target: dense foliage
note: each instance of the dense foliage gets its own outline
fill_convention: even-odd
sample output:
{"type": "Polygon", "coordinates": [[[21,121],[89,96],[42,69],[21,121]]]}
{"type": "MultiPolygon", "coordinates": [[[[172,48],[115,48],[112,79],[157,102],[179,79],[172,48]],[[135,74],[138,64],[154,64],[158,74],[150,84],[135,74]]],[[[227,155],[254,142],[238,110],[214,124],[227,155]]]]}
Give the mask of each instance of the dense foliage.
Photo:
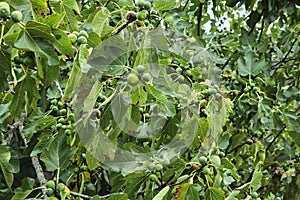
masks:
{"type": "Polygon", "coordinates": [[[213,200],[230,199],[300,199],[300,42],[300,0],[213,0],[209,1],[181,0],[77,0],[7,0],[0,2],[0,21],[1,25],[0,50],[0,199],[23,199],[30,198],[45,199],[156,199],[208,199],[213,200]],[[111,147],[111,143],[132,154],[133,158],[111,147]],[[145,137],[154,128],[159,131],[154,135],[145,137]],[[128,162],[136,157],[142,163],[128,162]],[[104,134],[100,136],[94,132],[100,129],[104,134]],[[151,63],[156,63],[162,67],[155,68],[151,63]],[[108,58],[113,59],[113,63],[106,63],[108,58]],[[138,157],[151,154],[145,159],[138,157]],[[162,148],[170,143],[166,151],[162,148]],[[119,159],[117,163],[108,161],[119,159]]]}

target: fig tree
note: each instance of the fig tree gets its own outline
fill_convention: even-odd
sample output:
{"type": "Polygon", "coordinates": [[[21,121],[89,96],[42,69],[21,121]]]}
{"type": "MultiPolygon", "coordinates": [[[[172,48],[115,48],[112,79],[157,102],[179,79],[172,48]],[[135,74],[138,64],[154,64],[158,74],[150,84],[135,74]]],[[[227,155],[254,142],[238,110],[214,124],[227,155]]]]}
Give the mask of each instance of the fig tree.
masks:
{"type": "Polygon", "coordinates": [[[52,105],[56,105],[57,104],[57,100],[56,99],[52,99],[54,100],[50,100],[52,101],[50,102],[52,105]]]}
{"type": "Polygon", "coordinates": [[[199,156],[199,162],[203,165],[205,165],[207,161],[207,158],[205,156],[201,156],[200,158],[199,156]]]}
{"type": "Polygon", "coordinates": [[[184,76],[180,75],[179,74],[178,78],[177,78],[180,83],[183,83],[185,79],[184,76]]]}
{"type": "Polygon", "coordinates": [[[64,106],[63,102],[59,101],[58,103],[58,107],[61,108],[64,106]]]}
{"type": "Polygon", "coordinates": [[[77,35],[73,33],[72,33],[68,35],[68,37],[73,45],[74,44],[75,44],[77,40],[77,35]]]}
{"type": "Polygon", "coordinates": [[[60,109],[58,112],[59,115],[65,115],[67,112],[67,110],[65,109],[60,109]]]}
{"type": "Polygon", "coordinates": [[[23,16],[21,12],[16,10],[17,11],[13,11],[11,14],[11,17],[14,22],[21,22],[23,18],[23,16]]]}
{"type": "Polygon", "coordinates": [[[49,180],[46,184],[46,188],[50,188],[53,189],[55,188],[55,182],[53,180],[49,180]]]}
{"type": "Polygon", "coordinates": [[[92,196],[96,194],[96,186],[92,183],[87,183],[86,182],[85,187],[84,193],[88,195],[92,196]]]}
{"type": "Polygon", "coordinates": [[[65,185],[63,183],[59,183],[56,188],[58,192],[59,191],[63,191],[65,189],[65,185]]]}
{"type": "Polygon", "coordinates": [[[143,0],[136,0],[135,3],[135,5],[139,7],[141,9],[143,9],[145,4],[145,1],[143,0]]]}
{"type": "Polygon", "coordinates": [[[181,74],[183,70],[181,69],[183,68],[180,67],[176,68],[176,72],[179,74],[181,74]]]}
{"type": "Polygon", "coordinates": [[[74,173],[78,173],[80,171],[79,167],[75,167],[74,169],[74,173]]]}
{"type": "Polygon", "coordinates": [[[50,107],[51,109],[52,110],[56,112],[58,111],[58,107],[56,106],[52,106],[50,107]]]}
{"type": "Polygon", "coordinates": [[[127,21],[130,22],[132,22],[136,20],[136,13],[133,11],[129,11],[125,14],[127,15],[125,16],[127,21]]]}
{"type": "Polygon", "coordinates": [[[205,174],[206,175],[210,175],[211,173],[210,169],[208,167],[204,167],[202,171],[204,175],[205,174]]]}
{"type": "Polygon", "coordinates": [[[186,76],[191,76],[192,74],[191,70],[186,70],[185,73],[186,76]]]}
{"type": "Polygon", "coordinates": [[[157,181],[158,179],[158,178],[155,174],[151,174],[149,177],[150,180],[153,181],[157,181]]]}
{"type": "Polygon", "coordinates": [[[77,39],[77,42],[80,44],[87,44],[87,38],[86,37],[81,35],[81,37],[80,35],[77,39]]]}
{"type": "Polygon", "coordinates": [[[150,81],[152,76],[151,75],[150,73],[144,73],[141,78],[142,78],[143,81],[148,82],[150,81]]]}
{"type": "Polygon", "coordinates": [[[158,15],[159,14],[157,10],[151,10],[150,14],[153,15],[158,15]]]}
{"type": "Polygon", "coordinates": [[[163,168],[164,167],[160,164],[158,164],[157,163],[156,168],[157,171],[161,171],[163,168]]]}
{"type": "Polygon", "coordinates": [[[47,196],[49,197],[53,195],[54,194],[54,190],[51,188],[47,188],[46,193],[47,196]]]}
{"type": "Polygon", "coordinates": [[[23,62],[23,58],[22,58],[18,55],[14,57],[14,62],[17,64],[22,64],[23,62]]]}
{"type": "Polygon", "coordinates": [[[10,12],[10,8],[9,4],[8,4],[5,2],[0,2],[0,17],[4,19],[5,19],[9,18],[10,12]]]}
{"type": "Polygon", "coordinates": [[[256,192],[252,192],[251,195],[252,198],[258,198],[259,196],[260,195],[256,192]]]}
{"type": "Polygon", "coordinates": [[[145,72],[145,66],[143,65],[138,65],[137,67],[137,71],[140,75],[141,74],[145,72]]]}
{"type": "Polygon", "coordinates": [[[87,39],[89,37],[88,33],[84,30],[81,30],[78,35],[78,37],[83,36],[87,39]]]}
{"type": "Polygon", "coordinates": [[[64,123],[65,121],[65,119],[63,118],[59,118],[58,121],[60,123],[64,123]]]}
{"type": "Polygon", "coordinates": [[[137,12],[136,16],[138,20],[142,21],[146,19],[147,17],[148,12],[146,10],[142,10],[144,11],[137,12]]]}
{"type": "Polygon", "coordinates": [[[151,7],[151,3],[149,2],[145,2],[143,7],[145,8],[143,9],[149,10],[151,7]]]}
{"type": "Polygon", "coordinates": [[[36,64],[35,63],[34,59],[28,56],[26,57],[25,57],[23,61],[24,65],[29,66],[27,67],[32,67],[36,64]]]}
{"type": "Polygon", "coordinates": [[[134,74],[132,73],[128,75],[127,80],[129,84],[133,86],[137,84],[139,81],[138,77],[134,74]]]}

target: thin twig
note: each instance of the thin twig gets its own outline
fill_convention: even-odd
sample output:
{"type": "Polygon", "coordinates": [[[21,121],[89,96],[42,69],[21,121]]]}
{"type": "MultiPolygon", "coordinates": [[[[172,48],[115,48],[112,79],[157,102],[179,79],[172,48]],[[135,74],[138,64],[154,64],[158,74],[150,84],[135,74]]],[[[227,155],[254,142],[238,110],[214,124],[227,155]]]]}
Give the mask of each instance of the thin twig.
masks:
{"type": "Polygon", "coordinates": [[[292,44],[289,50],[284,57],[284,58],[275,64],[271,66],[273,69],[276,69],[276,66],[278,66],[282,63],[285,62],[288,56],[291,52],[295,44],[298,40],[297,37],[296,37],[292,43],[292,44]]]}
{"type": "Polygon", "coordinates": [[[200,3],[198,9],[199,10],[197,20],[198,21],[197,28],[197,35],[200,36],[201,36],[201,25],[202,17],[203,7],[203,3],[200,3]]]}
{"type": "Polygon", "coordinates": [[[90,199],[93,197],[90,196],[75,192],[71,191],[70,192],[70,193],[72,196],[79,197],[86,199],[90,199]]]}
{"type": "MultiPolygon", "coordinates": [[[[229,63],[231,61],[231,57],[233,56],[230,56],[226,61],[220,68],[223,70],[229,63]]],[[[237,52],[237,50],[235,50],[232,55],[236,54],[237,52]]]]}
{"type": "Polygon", "coordinates": [[[0,43],[0,48],[1,50],[1,46],[4,34],[5,26],[6,22],[4,21],[1,23],[2,27],[1,25],[1,30],[0,43]]]}
{"type": "Polygon", "coordinates": [[[50,0],[47,1],[47,6],[49,10],[49,14],[52,15],[53,13],[50,3],[50,0]]]}
{"type": "Polygon", "coordinates": [[[184,10],[188,4],[189,2],[189,0],[187,0],[185,4],[182,9],[183,12],[184,10]]]}
{"type": "MultiPolygon", "coordinates": [[[[34,167],[37,177],[38,180],[41,186],[43,186],[47,181],[43,172],[42,166],[41,165],[37,156],[32,156],[31,158],[33,167],[34,167]]],[[[27,140],[24,134],[22,134],[22,131],[24,127],[24,123],[26,118],[26,113],[24,112],[22,112],[20,116],[20,119],[18,125],[18,129],[23,140],[24,146],[24,148],[26,148],[28,147],[27,140]]],[[[45,200],[46,198],[46,189],[44,189],[42,190],[44,198],[45,200]]]]}
{"type": "Polygon", "coordinates": [[[251,32],[252,33],[253,32],[256,25],[261,19],[261,18],[263,15],[265,11],[265,9],[263,9],[259,16],[259,17],[254,23],[249,32],[249,36],[251,32]]]}
{"type": "Polygon", "coordinates": [[[267,154],[269,150],[272,145],[281,134],[282,134],[286,127],[286,126],[285,124],[282,128],[273,139],[269,144],[266,149],[266,154],[267,154]]]}
{"type": "Polygon", "coordinates": [[[258,43],[260,43],[264,29],[264,18],[263,16],[262,22],[260,34],[258,39],[258,43]]]}
{"type": "Polygon", "coordinates": [[[111,0],[107,0],[103,6],[106,7],[107,7],[111,0]]]}
{"type": "Polygon", "coordinates": [[[235,151],[245,145],[249,143],[245,142],[237,146],[229,151],[228,152],[226,148],[226,154],[230,154],[230,153],[235,151]]]}
{"type": "Polygon", "coordinates": [[[64,93],[63,95],[63,91],[61,87],[60,86],[59,82],[55,80],[55,83],[59,92],[60,92],[61,97],[63,97],[64,93]]]}
{"type": "Polygon", "coordinates": [[[127,27],[127,25],[131,22],[127,21],[119,27],[117,28],[116,32],[112,34],[113,35],[111,36],[116,35],[122,31],[123,29],[127,27]]]}
{"type": "MultiPolygon", "coordinates": [[[[5,141],[7,145],[9,145],[14,135],[14,132],[15,134],[17,130],[21,132],[22,128],[23,130],[23,125],[25,121],[26,117],[25,118],[24,113],[22,113],[19,120],[14,123],[13,125],[9,125],[10,129],[7,134],[8,134],[8,135],[5,141]]],[[[21,134],[22,136],[24,135],[22,134],[21,134]]]]}

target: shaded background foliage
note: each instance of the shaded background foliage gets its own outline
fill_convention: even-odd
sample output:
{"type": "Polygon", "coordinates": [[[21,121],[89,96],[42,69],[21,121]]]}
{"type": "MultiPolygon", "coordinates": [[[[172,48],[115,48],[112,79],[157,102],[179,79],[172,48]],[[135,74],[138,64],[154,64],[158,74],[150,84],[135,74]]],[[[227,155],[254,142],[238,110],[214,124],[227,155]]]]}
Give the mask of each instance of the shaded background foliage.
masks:
{"type": "MultiPolygon", "coordinates": [[[[147,19],[127,23],[126,12],[146,10],[135,2],[124,0],[115,1],[35,0],[8,1],[12,10],[20,10],[24,16],[22,22],[16,23],[9,19],[1,19],[0,80],[1,103],[0,108],[0,169],[0,199],[21,199],[32,197],[41,198],[46,190],[44,185],[47,180],[54,180],[56,184],[54,195],[60,199],[86,197],[114,199],[204,199],[299,199],[300,176],[299,169],[300,91],[299,26],[300,16],[298,0],[247,0],[177,1],[157,0],[152,2],[147,19]],[[200,117],[201,129],[194,145],[176,161],[162,165],[156,162],[149,164],[149,170],[130,174],[124,177],[120,173],[109,170],[96,161],[81,142],[74,128],[74,119],[72,98],[90,47],[95,47],[108,38],[124,29],[133,30],[139,27],[160,28],[176,30],[192,38],[208,51],[210,57],[216,65],[216,70],[221,73],[222,87],[216,91],[211,90],[193,67],[179,55],[160,55],[159,62],[172,68],[190,80],[193,87],[202,97],[200,117]],[[214,123],[210,117],[210,112],[217,93],[234,104],[227,109],[232,111],[219,117],[227,119],[216,146],[210,147],[205,139],[206,127],[214,123]],[[70,34],[86,30],[87,43],[78,40],[72,41],[70,34]],[[36,166],[42,166],[44,177],[38,177],[36,166]],[[67,186],[60,191],[57,183],[63,183],[67,186]]],[[[95,108],[106,114],[100,118],[104,127],[115,128],[106,121],[111,119],[110,113],[105,111],[109,106],[105,101],[113,92],[114,86],[122,75],[127,73],[128,68],[120,68],[101,77],[102,90],[95,97],[95,108]]],[[[134,138],[124,137],[118,133],[127,149],[136,149],[134,138]]],[[[135,68],[136,54],[125,59],[124,64],[135,68]]],[[[136,115],[138,122],[146,113],[146,109],[136,115]]],[[[161,143],[169,141],[161,136],[156,142],[161,143]]],[[[172,127],[167,127],[165,133],[171,134],[172,127]]],[[[149,94],[145,101],[152,99],[149,94]]],[[[138,94],[144,98],[147,94],[138,94]]]]}

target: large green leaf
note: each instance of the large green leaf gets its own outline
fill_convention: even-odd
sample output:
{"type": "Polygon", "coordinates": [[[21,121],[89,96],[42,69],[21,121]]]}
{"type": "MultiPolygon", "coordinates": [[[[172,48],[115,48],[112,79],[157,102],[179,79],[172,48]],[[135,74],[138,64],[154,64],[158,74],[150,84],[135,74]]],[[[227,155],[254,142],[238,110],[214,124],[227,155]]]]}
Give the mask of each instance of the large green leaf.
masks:
{"type": "Polygon", "coordinates": [[[133,120],[131,118],[131,107],[132,101],[130,97],[124,94],[117,94],[114,98],[111,104],[111,108],[113,116],[114,119],[120,129],[125,132],[134,131],[137,129],[138,125],[139,124],[135,124],[133,120]]]}
{"type": "Polygon", "coordinates": [[[224,192],[223,191],[218,189],[214,187],[210,187],[206,190],[205,195],[205,200],[220,200],[225,199],[224,194],[224,192]]]}
{"type": "Polygon", "coordinates": [[[180,185],[176,190],[175,197],[172,199],[177,200],[187,200],[189,199],[198,200],[200,199],[198,193],[198,192],[195,188],[193,184],[187,183],[180,185]]]}
{"type": "Polygon", "coordinates": [[[37,102],[39,98],[39,94],[37,89],[36,82],[32,77],[28,76],[24,79],[24,80],[17,84],[18,85],[14,88],[15,92],[12,102],[10,105],[10,111],[11,113],[14,118],[18,118],[21,112],[24,110],[25,106],[29,109],[35,109],[36,107],[37,102]]]}
{"type": "Polygon", "coordinates": [[[33,17],[35,20],[39,20],[39,18],[40,18],[47,13],[47,1],[45,0],[30,0],[32,15],[33,13],[33,17]]]}
{"type": "Polygon", "coordinates": [[[139,191],[143,182],[144,182],[147,177],[144,173],[134,173],[129,175],[124,178],[126,181],[126,185],[130,187],[126,187],[125,191],[128,195],[130,200],[131,199],[136,199],[136,195],[139,191]]]}
{"type": "Polygon", "coordinates": [[[84,102],[83,103],[83,112],[88,114],[86,115],[89,116],[90,116],[91,112],[92,113],[94,105],[95,105],[97,98],[99,94],[102,90],[102,81],[101,83],[98,79],[93,81],[94,83],[94,84],[90,89],[89,93],[85,98],[84,102]]]}
{"type": "Polygon", "coordinates": [[[102,9],[96,13],[96,14],[92,22],[92,27],[95,32],[101,37],[102,36],[102,32],[105,26],[108,25],[110,13],[108,9],[106,8],[104,8],[102,9]]]}
{"type": "Polygon", "coordinates": [[[64,18],[67,23],[69,24],[70,30],[71,32],[74,31],[78,30],[78,25],[75,13],[79,15],[80,14],[80,10],[79,8],[76,0],[62,0],[61,3],[62,8],[62,12],[65,16],[64,18]]]}
{"type": "Polygon", "coordinates": [[[43,130],[50,127],[52,125],[56,123],[56,118],[51,115],[47,116],[42,116],[41,118],[37,119],[33,122],[29,123],[23,128],[22,133],[26,135],[28,135],[34,133],[38,131],[43,130]]]}
{"type": "Polygon", "coordinates": [[[9,51],[8,52],[8,47],[2,46],[1,45],[0,52],[0,68],[1,72],[8,71],[10,70],[11,62],[11,55],[9,51]]]}
{"type": "Polygon", "coordinates": [[[23,80],[20,84],[19,82],[15,88],[15,92],[16,92],[13,99],[9,109],[11,114],[14,118],[18,117],[24,108],[25,104],[25,98],[24,98],[26,90],[26,82],[24,81],[23,80]]]}
{"type": "Polygon", "coordinates": [[[140,105],[144,105],[142,104],[146,103],[147,99],[147,93],[144,91],[143,86],[141,86],[137,88],[136,89],[131,96],[132,102],[134,104],[140,103],[138,104],[140,105]]]}
{"type": "Polygon", "coordinates": [[[0,92],[1,92],[6,89],[7,81],[7,76],[10,72],[10,67],[11,63],[10,58],[11,60],[11,55],[7,49],[9,48],[7,47],[2,46],[0,50],[0,72],[1,70],[0,79],[0,92]]]}
{"type": "Polygon", "coordinates": [[[261,184],[261,182],[263,175],[262,171],[257,171],[259,170],[255,171],[252,177],[251,181],[251,185],[254,191],[255,191],[260,188],[261,184]]]}
{"type": "Polygon", "coordinates": [[[151,94],[156,100],[158,104],[167,104],[168,102],[168,100],[163,92],[157,89],[153,86],[148,85],[145,87],[147,92],[151,94]]]}
{"type": "Polygon", "coordinates": [[[156,0],[154,4],[154,7],[158,10],[169,10],[173,9],[176,3],[176,1],[174,0],[156,0]]]}
{"type": "Polygon", "coordinates": [[[295,131],[289,131],[288,133],[289,135],[298,146],[300,147],[300,133],[295,131]]]}
{"type": "Polygon", "coordinates": [[[10,163],[9,164],[11,157],[11,153],[7,147],[2,145],[0,145],[0,167],[5,179],[6,183],[9,188],[11,188],[14,179],[13,172],[12,174],[13,169],[10,163]]]}
{"type": "Polygon", "coordinates": [[[12,200],[21,200],[26,199],[31,192],[38,189],[39,188],[33,188],[35,183],[35,180],[31,178],[27,178],[29,177],[26,178],[22,180],[22,185],[15,190],[15,194],[14,195],[11,199],[12,200]]]}
{"type": "Polygon", "coordinates": [[[62,170],[66,169],[71,163],[70,164],[70,159],[76,151],[76,149],[71,147],[67,145],[67,140],[66,136],[64,132],[60,132],[46,149],[44,149],[44,150],[40,156],[40,158],[45,164],[47,170],[49,171],[53,171],[58,170],[56,169],[62,170]]]}
{"type": "Polygon", "coordinates": [[[48,59],[48,64],[51,66],[60,64],[57,55],[53,46],[52,43],[57,43],[57,41],[53,35],[51,34],[51,30],[49,26],[44,24],[33,21],[29,21],[24,28],[19,34],[14,44],[17,48],[23,49],[27,49],[34,52],[38,52],[40,53],[48,59]]]}
{"type": "Polygon", "coordinates": [[[163,200],[164,198],[167,194],[170,188],[170,186],[167,186],[163,188],[158,194],[154,196],[153,200],[163,200]]]}
{"type": "Polygon", "coordinates": [[[52,29],[52,34],[54,34],[56,39],[53,44],[56,50],[57,49],[61,54],[65,54],[67,56],[73,57],[74,55],[74,51],[72,47],[72,44],[65,32],[59,29],[52,29]]]}
{"type": "Polygon", "coordinates": [[[69,78],[67,82],[67,85],[65,89],[63,99],[65,99],[69,100],[72,96],[76,88],[80,85],[82,76],[82,70],[80,70],[84,65],[87,61],[88,55],[89,57],[89,52],[87,48],[83,45],[82,45],[79,47],[79,51],[75,58],[75,61],[73,62],[73,66],[71,70],[69,78]]]}
{"type": "Polygon", "coordinates": [[[241,56],[238,60],[238,70],[241,76],[247,76],[249,75],[256,76],[267,66],[264,58],[258,61],[256,61],[255,55],[253,52],[249,51],[242,59],[241,56]]]}
{"type": "Polygon", "coordinates": [[[218,139],[218,134],[221,134],[223,129],[223,125],[224,125],[229,114],[232,110],[233,105],[231,101],[229,99],[222,97],[219,99],[213,96],[206,108],[205,112],[207,113],[208,117],[207,116],[209,123],[209,137],[210,141],[208,142],[213,142],[218,139]]]}
{"type": "MultiPolygon", "coordinates": [[[[36,59],[37,69],[39,76],[42,80],[43,83],[46,87],[52,83],[53,83],[54,80],[58,79],[60,70],[58,65],[54,66],[49,66],[47,63],[47,59],[43,57],[40,58],[42,59],[36,59]]],[[[38,58],[40,54],[38,53],[36,53],[36,55],[38,58]]]]}
{"type": "Polygon", "coordinates": [[[7,45],[13,46],[14,43],[18,37],[18,36],[22,29],[20,25],[19,24],[15,24],[11,26],[9,30],[4,36],[4,40],[7,45]]]}

